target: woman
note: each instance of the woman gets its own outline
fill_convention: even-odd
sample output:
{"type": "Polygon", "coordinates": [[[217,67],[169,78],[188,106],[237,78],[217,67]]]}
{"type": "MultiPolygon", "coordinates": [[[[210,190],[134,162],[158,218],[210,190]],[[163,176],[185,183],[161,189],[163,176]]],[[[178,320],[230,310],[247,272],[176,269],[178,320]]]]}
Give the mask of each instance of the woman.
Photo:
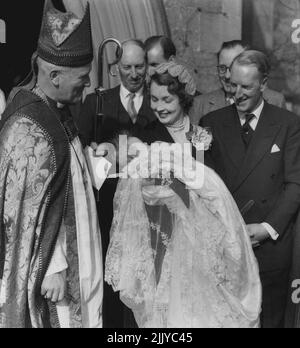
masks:
{"type": "MultiPolygon", "coordinates": [[[[194,96],[196,92],[196,86],[193,79],[185,67],[174,62],[169,62],[160,65],[157,69],[152,72],[150,87],[151,107],[157,116],[157,120],[151,123],[143,132],[139,134],[140,138],[150,144],[156,141],[162,141],[170,143],[190,144],[194,134],[200,133],[201,137],[201,141],[211,140],[205,131],[201,128],[191,124],[188,114],[193,104],[194,96]]],[[[196,150],[197,146],[193,146],[192,150],[194,158],[196,155],[196,150]]]]}
{"type": "Polygon", "coordinates": [[[257,265],[243,220],[233,199],[224,184],[215,172],[192,158],[201,147],[201,142],[207,149],[211,138],[200,128],[191,128],[187,114],[192,100],[192,95],[195,90],[192,79],[185,68],[174,63],[168,63],[159,67],[152,78],[150,87],[151,97],[151,105],[158,119],[148,130],[148,134],[141,135],[143,140],[152,143],[151,147],[144,147],[137,141],[130,140],[130,156],[135,151],[136,157],[123,169],[124,179],[120,181],[115,198],[115,213],[111,233],[111,240],[106,262],[106,281],[113,286],[115,291],[119,291],[122,300],[133,312],[139,327],[173,328],[214,327],[258,327],[261,301],[261,288],[257,265]],[[185,144],[191,141],[195,149],[189,153],[179,151],[163,146],[161,142],[185,144]],[[168,148],[171,152],[166,154],[168,148]]]}

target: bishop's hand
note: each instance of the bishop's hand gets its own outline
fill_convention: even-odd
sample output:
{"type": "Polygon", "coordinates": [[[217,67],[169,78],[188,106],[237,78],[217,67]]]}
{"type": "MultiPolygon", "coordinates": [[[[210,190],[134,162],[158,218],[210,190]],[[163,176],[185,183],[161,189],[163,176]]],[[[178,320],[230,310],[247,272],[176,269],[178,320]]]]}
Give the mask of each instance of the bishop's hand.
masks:
{"type": "Polygon", "coordinates": [[[59,272],[61,273],[56,273],[52,275],[48,276],[45,277],[41,288],[41,294],[44,298],[53,302],[54,303],[59,302],[63,300],[65,296],[65,279],[64,272],[59,272]]]}

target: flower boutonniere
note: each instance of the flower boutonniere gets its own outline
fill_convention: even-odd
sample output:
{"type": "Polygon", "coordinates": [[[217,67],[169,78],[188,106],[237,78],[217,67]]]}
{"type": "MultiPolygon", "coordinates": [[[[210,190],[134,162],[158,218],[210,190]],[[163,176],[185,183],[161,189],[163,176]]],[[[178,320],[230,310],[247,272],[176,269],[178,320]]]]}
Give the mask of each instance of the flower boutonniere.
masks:
{"type": "Polygon", "coordinates": [[[203,127],[193,125],[193,129],[189,132],[185,134],[187,138],[192,144],[196,149],[198,151],[202,149],[202,143],[204,146],[204,151],[205,151],[209,150],[212,144],[213,139],[211,131],[207,128],[201,128],[203,127]]]}

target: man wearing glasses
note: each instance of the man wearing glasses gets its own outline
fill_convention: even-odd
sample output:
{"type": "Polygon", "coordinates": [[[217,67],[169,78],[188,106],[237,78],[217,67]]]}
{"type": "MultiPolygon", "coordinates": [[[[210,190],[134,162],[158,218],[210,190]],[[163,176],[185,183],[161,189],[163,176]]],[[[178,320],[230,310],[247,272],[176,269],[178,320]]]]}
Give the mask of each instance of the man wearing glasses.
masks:
{"type": "MultiPolygon", "coordinates": [[[[190,115],[191,120],[194,124],[198,124],[201,118],[208,113],[225,107],[234,103],[231,92],[230,73],[230,68],[233,60],[241,53],[251,48],[240,40],[232,40],[234,41],[224,42],[218,54],[218,65],[217,67],[219,79],[222,87],[212,92],[201,95],[195,98],[193,106],[190,115]]],[[[282,94],[276,91],[266,88],[263,94],[263,98],[270,104],[283,108],[285,108],[285,100],[282,94]]]]}

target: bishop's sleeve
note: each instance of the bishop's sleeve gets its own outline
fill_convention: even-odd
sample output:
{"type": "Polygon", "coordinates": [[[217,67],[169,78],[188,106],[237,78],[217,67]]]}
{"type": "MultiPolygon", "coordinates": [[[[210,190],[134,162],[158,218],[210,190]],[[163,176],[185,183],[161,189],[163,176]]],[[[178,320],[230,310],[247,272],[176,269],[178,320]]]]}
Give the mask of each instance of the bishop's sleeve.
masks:
{"type": "Polygon", "coordinates": [[[37,251],[36,245],[39,235],[43,209],[46,200],[48,187],[54,172],[54,168],[51,157],[51,146],[45,133],[39,126],[29,119],[24,116],[16,114],[12,116],[7,120],[0,133],[0,278],[12,278],[22,281],[19,279],[25,279],[31,263],[37,251]],[[17,270],[26,276],[17,278],[11,275],[17,270]]]}

